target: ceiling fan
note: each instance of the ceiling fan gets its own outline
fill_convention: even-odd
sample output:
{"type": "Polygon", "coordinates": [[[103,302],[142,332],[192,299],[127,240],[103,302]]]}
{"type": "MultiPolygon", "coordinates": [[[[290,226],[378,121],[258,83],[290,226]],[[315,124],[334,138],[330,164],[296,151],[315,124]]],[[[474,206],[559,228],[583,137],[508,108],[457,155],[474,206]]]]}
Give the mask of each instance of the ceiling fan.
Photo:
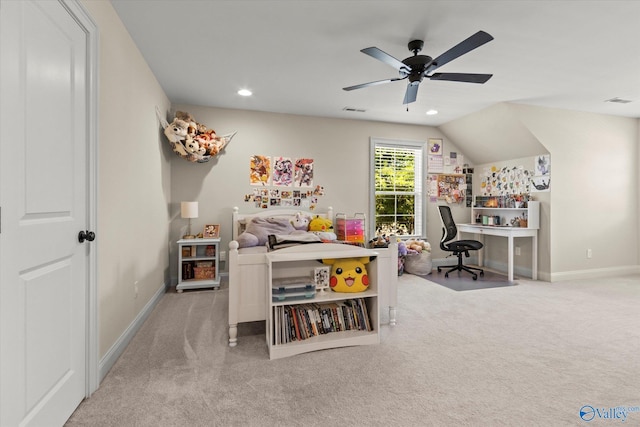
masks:
{"type": "Polygon", "coordinates": [[[436,69],[494,39],[491,35],[483,31],[479,31],[434,59],[425,55],[418,55],[424,45],[423,40],[414,40],[408,43],[408,48],[414,55],[400,61],[376,47],[369,47],[360,51],[391,66],[399,71],[400,77],[366,83],[342,88],[346,91],[407,79],[409,80],[403,104],[415,103],[419,84],[425,77],[432,80],[441,80],[474,83],[484,83],[491,78],[493,74],[447,73],[433,73],[436,69]]]}

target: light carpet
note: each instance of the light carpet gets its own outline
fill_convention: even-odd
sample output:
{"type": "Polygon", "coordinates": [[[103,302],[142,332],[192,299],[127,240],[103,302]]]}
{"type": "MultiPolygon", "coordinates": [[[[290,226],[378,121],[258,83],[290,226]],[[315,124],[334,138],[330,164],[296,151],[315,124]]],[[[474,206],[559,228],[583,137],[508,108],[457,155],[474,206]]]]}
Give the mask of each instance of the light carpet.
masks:
{"type": "MultiPolygon", "coordinates": [[[[633,276],[554,283],[522,281],[516,286],[488,289],[482,292],[454,292],[410,274],[399,277],[398,325],[393,327],[382,325],[380,345],[324,350],[269,362],[263,328],[259,323],[242,326],[237,348],[227,347],[227,285],[218,291],[167,292],[92,397],[82,403],[69,420],[67,426],[509,426],[555,426],[584,425],[579,412],[588,405],[599,410],[620,407],[640,409],[640,276],[633,276]]],[[[626,425],[640,425],[640,412],[627,412],[626,425]]],[[[621,425],[606,419],[596,425],[621,425]]]]}

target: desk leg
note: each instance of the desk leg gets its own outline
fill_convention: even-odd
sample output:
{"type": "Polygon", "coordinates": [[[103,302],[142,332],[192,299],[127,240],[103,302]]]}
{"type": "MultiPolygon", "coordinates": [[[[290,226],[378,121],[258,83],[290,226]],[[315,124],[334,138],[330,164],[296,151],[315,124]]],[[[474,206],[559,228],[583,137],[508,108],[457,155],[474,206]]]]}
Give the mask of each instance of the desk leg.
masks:
{"type": "Polygon", "coordinates": [[[532,236],[532,278],[533,280],[537,280],[538,258],[538,246],[537,235],[532,236]]]}
{"type": "Polygon", "coordinates": [[[513,250],[514,252],[514,239],[512,235],[508,236],[508,279],[510,282],[513,281],[514,269],[513,265],[514,257],[513,250]]]}
{"type": "Polygon", "coordinates": [[[483,267],[483,263],[484,255],[483,257],[484,249],[484,235],[476,235],[475,238],[483,244],[483,248],[478,251],[478,265],[479,267],[483,267]]]}

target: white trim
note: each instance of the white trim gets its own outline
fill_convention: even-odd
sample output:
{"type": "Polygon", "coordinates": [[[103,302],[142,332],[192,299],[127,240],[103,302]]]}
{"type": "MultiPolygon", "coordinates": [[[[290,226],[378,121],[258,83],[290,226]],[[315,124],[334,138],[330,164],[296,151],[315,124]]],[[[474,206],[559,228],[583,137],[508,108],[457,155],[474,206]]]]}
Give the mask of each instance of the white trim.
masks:
{"type": "Polygon", "coordinates": [[[426,169],[427,141],[396,139],[374,137],[370,137],[370,144],[369,157],[370,163],[369,172],[369,200],[368,204],[369,220],[366,226],[368,235],[372,239],[375,235],[375,150],[376,144],[386,144],[392,146],[403,146],[415,147],[421,149],[422,155],[422,163],[419,180],[422,186],[422,202],[422,210],[421,214],[422,228],[421,234],[426,236],[427,228],[427,212],[426,205],[428,197],[426,182],[426,169]]]}
{"type": "Polygon", "coordinates": [[[100,361],[99,366],[99,381],[101,382],[105,377],[121,355],[137,332],[144,323],[155,307],[158,304],[169,288],[168,284],[163,284],[158,290],[133,321],[120,336],[100,361]]]}
{"type": "Polygon", "coordinates": [[[625,275],[640,274],[640,266],[636,265],[629,265],[625,266],[620,266],[594,269],[569,271],[561,272],[551,273],[551,282],[582,279],[599,278],[625,275]]]}
{"type": "MultiPolygon", "coordinates": [[[[640,274],[640,266],[636,265],[623,266],[584,270],[580,270],[552,273],[538,272],[538,281],[554,282],[585,279],[609,277],[636,274],[640,274]]],[[[486,268],[494,271],[503,272],[507,272],[507,264],[498,262],[485,263],[486,268]]],[[[451,257],[431,260],[434,268],[445,265],[454,264],[458,261],[451,257]]],[[[530,268],[515,267],[515,275],[527,280],[532,276],[530,268]]],[[[477,257],[472,255],[471,257],[465,258],[466,262],[473,265],[477,265],[477,257]]]]}
{"type": "MultiPolygon", "coordinates": [[[[91,17],[78,0],[59,0],[84,30],[87,38],[87,112],[88,118],[87,129],[88,151],[88,184],[87,188],[88,218],[87,229],[94,231],[98,239],[100,235],[97,225],[98,158],[97,160],[98,125],[98,54],[99,45],[98,40],[99,34],[97,26],[91,17]]],[[[89,397],[99,386],[98,369],[98,342],[99,333],[98,328],[97,265],[97,243],[90,243],[88,270],[88,288],[86,306],[86,373],[85,396],[89,397]]]]}

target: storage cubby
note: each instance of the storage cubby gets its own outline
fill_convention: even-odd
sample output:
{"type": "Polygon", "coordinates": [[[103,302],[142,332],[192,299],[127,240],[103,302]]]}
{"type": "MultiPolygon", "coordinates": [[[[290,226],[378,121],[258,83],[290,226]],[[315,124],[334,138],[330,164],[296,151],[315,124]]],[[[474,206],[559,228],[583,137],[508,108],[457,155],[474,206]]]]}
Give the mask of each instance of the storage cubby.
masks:
{"type": "Polygon", "coordinates": [[[209,239],[182,239],[177,242],[178,246],[178,275],[177,292],[179,293],[186,289],[211,288],[220,288],[219,261],[219,252],[220,238],[211,238],[209,239]]]}
{"type": "Polygon", "coordinates": [[[471,223],[477,225],[539,229],[540,224],[540,202],[531,200],[523,201],[516,200],[511,196],[475,196],[473,205],[471,211],[471,223]],[[496,217],[501,218],[497,222],[496,217]]]}
{"type": "Polygon", "coordinates": [[[266,339],[271,360],[311,351],[337,347],[375,344],[379,343],[379,312],[378,289],[379,267],[377,259],[377,253],[363,248],[339,244],[312,244],[282,249],[268,254],[268,279],[267,310],[266,339]],[[314,281],[314,269],[322,265],[320,259],[354,258],[367,257],[371,260],[365,265],[369,281],[368,289],[363,292],[351,293],[341,293],[332,291],[308,293],[314,281]],[[283,284],[297,290],[292,298],[282,298],[283,284]]]}

